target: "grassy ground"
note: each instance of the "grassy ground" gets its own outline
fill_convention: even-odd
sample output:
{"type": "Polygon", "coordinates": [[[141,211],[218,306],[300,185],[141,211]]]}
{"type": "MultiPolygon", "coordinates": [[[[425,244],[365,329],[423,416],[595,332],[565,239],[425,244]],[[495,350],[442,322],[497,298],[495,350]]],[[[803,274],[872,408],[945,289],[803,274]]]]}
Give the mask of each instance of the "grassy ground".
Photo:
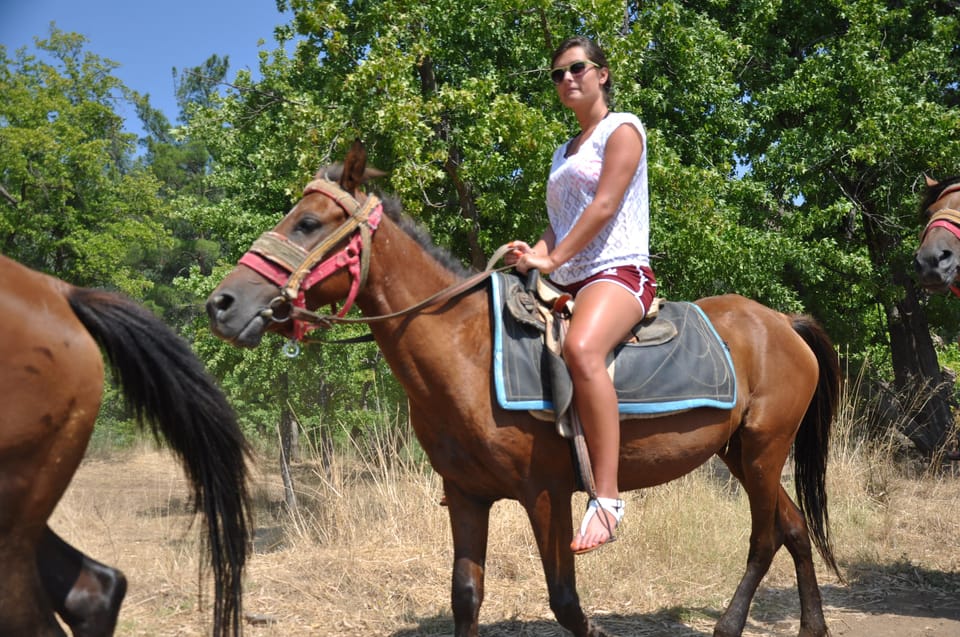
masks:
{"type": "MultiPolygon", "coordinates": [[[[446,509],[436,505],[442,490],[433,471],[394,458],[393,450],[375,446],[372,452],[339,454],[327,470],[308,460],[295,468],[298,502],[296,515],[286,510],[275,460],[260,457],[254,482],[257,524],[255,550],[246,578],[246,635],[439,636],[453,634],[448,598],[452,552],[446,509]]],[[[846,581],[839,581],[817,562],[828,622],[835,636],[960,635],[960,553],[956,550],[960,526],[960,479],[951,470],[931,471],[895,459],[896,444],[863,445],[851,431],[857,424],[848,419],[840,426],[829,470],[830,511],[835,547],[846,581]]],[[[628,494],[628,512],[617,542],[577,561],[579,590],[585,609],[615,635],[707,636],[743,574],[749,531],[749,511],[744,493],[712,464],[684,478],[647,492],[628,494]]],[[[119,635],[208,635],[211,597],[205,582],[198,582],[198,523],[190,524],[181,472],[167,453],[148,449],[86,460],[51,523],[61,535],[97,559],[121,568],[130,578],[130,590],[120,618],[119,635]]],[[[481,635],[563,635],[548,607],[544,581],[528,522],[516,502],[500,502],[493,511],[481,635]]],[[[745,635],[795,635],[799,629],[799,612],[792,561],[782,550],[764,581],[751,613],[745,635]]]]}

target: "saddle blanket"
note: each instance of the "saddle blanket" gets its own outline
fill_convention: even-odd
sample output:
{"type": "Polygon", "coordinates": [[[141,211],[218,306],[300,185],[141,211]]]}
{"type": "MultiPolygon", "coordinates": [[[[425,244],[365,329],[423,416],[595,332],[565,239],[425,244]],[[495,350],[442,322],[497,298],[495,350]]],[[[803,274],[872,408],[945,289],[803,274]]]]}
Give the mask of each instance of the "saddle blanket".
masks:
{"type": "MultiPolygon", "coordinates": [[[[729,409],[736,404],[736,378],[729,351],[702,310],[692,302],[663,302],[653,324],[665,321],[673,324],[677,335],[660,344],[624,343],[616,348],[610,367],[618,397],[620,413],[637,417],[673,413],[701,407],[729,409]]],[[[544,345],[542,332],[532,326],[517,321],[507,307],[507,298],[524,285],[517,275],[498,273],[491,277],[494,351],[494,376],[496,396],[501,407],[509,410],[554,411],[551,374],[556,374],[556,365],[551,372],[550,356],[556,358],[544,345]]]]}

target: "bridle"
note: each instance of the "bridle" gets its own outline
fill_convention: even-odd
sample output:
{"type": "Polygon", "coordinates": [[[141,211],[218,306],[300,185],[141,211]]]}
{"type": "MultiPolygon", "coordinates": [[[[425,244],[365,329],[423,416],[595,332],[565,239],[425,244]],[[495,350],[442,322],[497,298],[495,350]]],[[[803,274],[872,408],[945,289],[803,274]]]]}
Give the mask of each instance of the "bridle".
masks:
{"type": "MultiPolygon", "coordinates": [[[[403,310],[385,315],[355,318],[345,316],[352,307],[360,290],[366,282],[369,269],[372,238],[383,217],[383,204],[376,196],[370,195],[363,204],[333,181],[319,177],[305,187],[303,194],[320,193],[334,200],[347,214],[347,220],[310,252],[297,245],[281,234],[271,231],[264,232],[240,259],[239,264],[248,267],[279,287],[280,292],[260,314],[263,318],[280,323],[293,320],[292,340],[284,350],[291,357],[300,352],[296,342],[304,341],[307,332],[318,327],[329,328],[335,323],[372,323],[407,315],[454,298],[472,289],[495,272],[506,270],[513,266],[493,267],[510,248],[509,244],[500,247],[489,260],[485,269],[403,310]],[[323,315],[307,310],[305,295],[310,288],[344,268],[351,275],[351,285],[341,310],[335,315],[323,315]],[[346,246],[327,258],[329,252],[349,236],[346,246]],[[277,311],[288,306],[289,311],[281,316],[277,311]]],[[[362,338],[338,342],[356,342],[362,338]]]]}
{"type": "MultiPolygon", "coordinates": [[[[920,236],[920,243],[922,244],[930,230],[937,227],[944,228],[960,240],[960,211],[949,208],[943,208],[932,214],[920,236]]],[[[960,183],[946,187],[931,205],[931,206],[939,201],[949,194],[960,191],[960,183]]],[[[956,285],[951,285],[949,290],[960,299],[960,288],[956,285]]]]}
{"type": "MultiPolygon", "coordinates": [[[[280,295],[273,299],[262,315],[278,323],[293,319],[293,338],[300,342],[309,330],[317,326],[293,317],[293,309],[305,310],[305,295],[310,288],[345,268],[351,277],[350,288],[341,310],[333,318],[343,318],[351,308],[361,287],[365,284],[369,270],[371,240],[382,219],[384,205],[375,195],[369,195],[363,204],[330,179],[319,178],[310,182],[304,189],[302,197],[315,193],[323,194],[339,205],[347,214],[347,219],[313,249],[308,251],[292,242],[285,236],[272,231],[264,232],[238,262],[262,275],[280,288],[280,295]],[[277,310],[288,304],[292,309],[290,314],[278,317],[277,310]],[[346,245],[333,255],[327,256],[338,244],[349,237],[346,245]]],[[[329,327],[329,321],[320,321],[322,326],[329,327]]]]}

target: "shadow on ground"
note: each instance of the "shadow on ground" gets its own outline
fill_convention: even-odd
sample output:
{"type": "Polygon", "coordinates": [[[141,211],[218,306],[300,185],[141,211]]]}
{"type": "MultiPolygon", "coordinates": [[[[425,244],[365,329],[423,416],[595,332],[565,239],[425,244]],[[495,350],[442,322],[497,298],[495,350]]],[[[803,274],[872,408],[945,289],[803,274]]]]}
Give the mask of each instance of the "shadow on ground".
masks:
{"type": "MultiPolygon", "coordinates": [[[[672,616],[672,611],[666,610],[657,613],[640,615],[622,615],[612,614],[592,618],[593,622],[613,635],[644,637],[705,637],[712,633],[695,630],[680,622],[677,618],[672,616]]],[[[511,620],[480,625],[479,637],[569,637],[570,633],[561,627],[557,622],[549,620],[533,620],[527,621],[511,620]]],[[[453,633],[453,621],[448,615],[419,619],[417,627],[392,633],[390,637],[450,637],[453,633]]]]}
{"type": "MultiPolygon", "coordinates": [[[[960,620],[960,573],[925,569],[906,562],[883,564],[861,562],[844,565],[845,584],[822,584],[821,588],[827,620],[839,613],[885,614],[905,617],[960,620]]],[[[676,607],[648,614],[617,615],[613,614],[592,617],[592,621],[613,635],[637,637],[705,637],[712,634],[712,628],[722,612],[722,608],[676,607]]],[[[799,627],[800,612],[797,587],[779,588],[761,586],[754,600],[744,634],[796,635],[799,627]]],[[[481,624],[479,637],[566,637],[570,634],[551,619],[525,621],[513,620],[481,624]]],[[[453,621],[449,614],[417,619],[417,627],[392,633],[390,637],[447,637],[453,634],[453,621]]]]}
{"type": "Polygon", "coordinates": [[[841,608],[864,613],[888,613],[906,616],[960,620],[960,572],[926,569],[903,560],[894,563],[882,564],[867,562],[858,562],[845,565],[844,569],[846,584],[821,586],[825,604],[830,607],[841,608]]]}

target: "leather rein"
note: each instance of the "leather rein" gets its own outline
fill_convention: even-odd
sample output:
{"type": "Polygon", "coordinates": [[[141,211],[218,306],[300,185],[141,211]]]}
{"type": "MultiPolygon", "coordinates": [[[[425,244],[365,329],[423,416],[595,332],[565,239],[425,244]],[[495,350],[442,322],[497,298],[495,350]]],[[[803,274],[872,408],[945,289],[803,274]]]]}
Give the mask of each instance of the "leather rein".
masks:
{"type": "MultiPolygon", "coordinates": [[[[948,231],[960,240],[960,211],[948,208],[944,208],[932,214],[927,224],[921,234],[920,241],[922,244],[930,230],[936,227],[942,227],[948,231]]],[[[960,184],[954,184],[944,189],[943,191],[934,203],[942,199],[947,195],[960,190],[960,184]]],[[[954,284],[950,286],[951,292],[960,299],[960,287],[954,284]]]]}
{"type": "MultiPolygon", "coordinates": [[[[293,321],[293,336],[285,351],[291,357],[300,352],[296,342],[304,342],[308,331],[319,328],[330,328],[336,323],[372,323],[405,316],[452,299],[472,289],[496,272],[505,270],[513,266],[493,267],[509,249],[508,244],[500,247],[489,260],[485,269],[403,310],[384,315],[352,318],[346,317],[368,277],[372,239],[383,217],[383,204],[376,196],[370,195],[363,204],[330,179],[317,178],[304,187],[303,196],[318,192],[334,200],[347,214],[347,219],[329,236],[309,252],[284,236],[271,230],[263,233],[240,259],[239,264],[248,267],[278,286],[280,292],[261,313],[262,317],[278,323],[293,321]],[[306,293],[310,288],[343,269],[347,270],[351,278],[351,285],[341,310],[334,315],[316,313],[306,308],[306,293]],[[346,238],[346,245],[334,254],[326,256],[346,238]],[[290,309],[282,314],[277,311],[285,307],[290,309]]],[[[348,339],[340,342],[354,342],[371,339],[365,337],[361,339],[348,339]]]]}

